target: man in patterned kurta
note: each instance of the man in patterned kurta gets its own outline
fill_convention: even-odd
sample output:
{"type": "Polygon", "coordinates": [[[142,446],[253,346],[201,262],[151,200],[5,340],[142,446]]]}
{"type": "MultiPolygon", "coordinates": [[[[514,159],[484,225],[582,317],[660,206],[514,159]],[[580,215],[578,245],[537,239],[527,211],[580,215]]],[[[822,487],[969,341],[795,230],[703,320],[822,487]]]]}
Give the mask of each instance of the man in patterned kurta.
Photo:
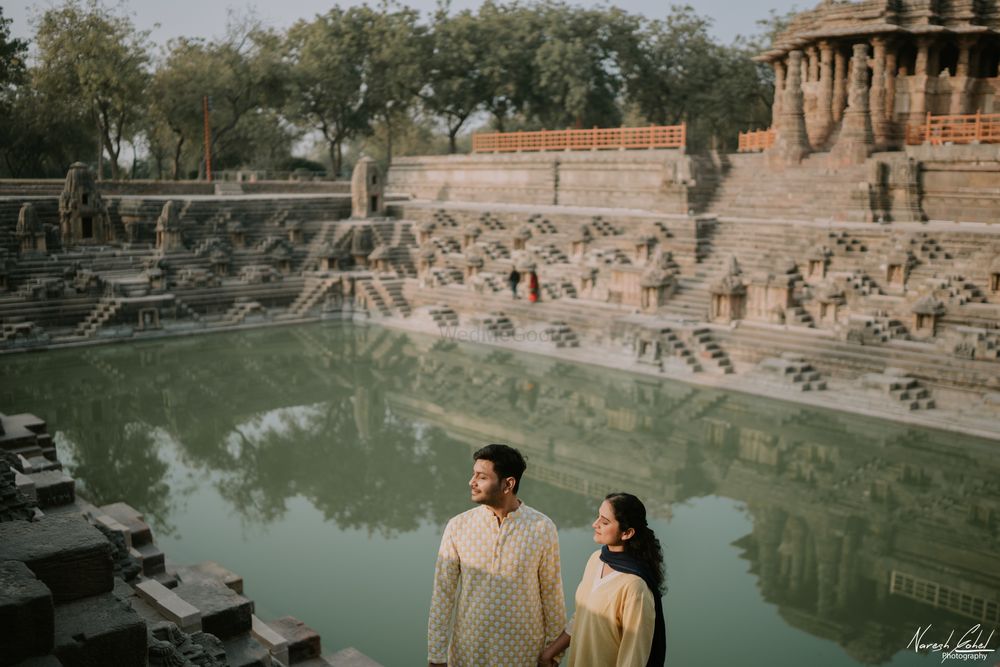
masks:
{"type": "Polygon", "coordinates": [[[489,445],[474,453],[473,477],[470,481],[471,499],[480,505],[451,519],[446,526],[437,559],[428,628],[429,664],[453,667],[535,667],[541,651],[561,633],[567,622],[560,570],[558,537],[554,523],[546,516],[522,503],[516,495],[526,465],[519,451],[504,445],[489,445]]]}

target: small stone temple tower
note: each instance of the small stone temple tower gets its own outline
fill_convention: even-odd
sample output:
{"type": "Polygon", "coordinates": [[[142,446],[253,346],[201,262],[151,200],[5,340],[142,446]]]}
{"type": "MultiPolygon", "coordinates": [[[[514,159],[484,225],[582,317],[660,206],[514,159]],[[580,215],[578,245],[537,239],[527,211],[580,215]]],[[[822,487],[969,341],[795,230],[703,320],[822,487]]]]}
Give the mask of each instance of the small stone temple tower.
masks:
{"type": "Polygon", "coordinates": [[[64,188],[59,199],[59,208],[61,239],[64,247],[76,245],[99,245],[115,239],[107,208],[98,190],[92,174],[85,164],[78,162],[71,165],[66,177],[64,188]]]}
{"type": "Polygon", "coordinates": [[[353,172],[351,184],[352,200],[352,217],[359,218],[381,217],[385,215],[384,187],[385,179],[377,164],[372,158],[365,156],[358,161],[353,172]]]}
{"type": "Polygon", "coordinates": [[[178,215],[175,202],[171,200],[165,203],[156,224],[156,248],[164,253],[184,250],[181,225],[178,215]]]}
{"type": "Polygon", "coordinates": [[[34,206],[30,203],[26,203],[20,208],[16,230],[16,235],[18,239],[21,254],[46,253],[47,249],[45,228],[38,219],[34,206]]]}

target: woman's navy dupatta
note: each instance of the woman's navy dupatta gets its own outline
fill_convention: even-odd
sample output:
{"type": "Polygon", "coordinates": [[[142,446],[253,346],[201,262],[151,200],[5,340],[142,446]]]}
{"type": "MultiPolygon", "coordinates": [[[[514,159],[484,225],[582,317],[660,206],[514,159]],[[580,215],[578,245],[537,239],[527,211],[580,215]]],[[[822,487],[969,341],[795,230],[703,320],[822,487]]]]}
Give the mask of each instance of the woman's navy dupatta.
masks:
{"type": "Polygon", "coordinates": [[[614,570],[638,576],[642,579],[653,593],[655,604],[655,625],[651,653],[646,667],[662,667],[665,662],[666,643],[665,626],[661,596],[651,572],[646,566],[633,556],[623,552],[611,552],[607,545],[603,545],[601,552],[600,559],[614,570]]]}

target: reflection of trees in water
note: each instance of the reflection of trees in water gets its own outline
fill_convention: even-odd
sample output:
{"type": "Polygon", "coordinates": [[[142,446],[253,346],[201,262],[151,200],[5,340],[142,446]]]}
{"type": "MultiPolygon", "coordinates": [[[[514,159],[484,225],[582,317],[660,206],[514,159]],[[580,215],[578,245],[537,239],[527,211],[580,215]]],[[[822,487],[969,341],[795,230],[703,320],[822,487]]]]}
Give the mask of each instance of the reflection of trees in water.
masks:
{"type": "Polygon", "coordinates": [[[10,360],[11,376],[23,381],[0,387],[0,396],[20,411],[39,412],[74,442],[75,475],[97,501],[124,499],[161,521],[171,513],[168,469],[143,423],[166,430],[179,445],[185,464],[210,472],[222,496],[249,522],[274,522],[285,516],[289,499],[301,495],[339,526],[392,535],[432,522],[438,525],[469,506],[467,486],[474,447],[519,434],[530,467],[520,495],[564,528],[588,525],[596,508],[598,491],[608,484],[641,494],[651,507],[716,494],[746,501],[755,527],[739,544],[759,580],[763,599],[775,605],[789,624],[836,641],[859,660],[877,663],[901,647],[895,634],[916,622],[960,625],[945,612],[887,593],[888,566],[915,562],[925,574],[955,588],[979,581],[980,594],[997,596],[996,576],[977,563],[999,552],[997,460],[984,455],[981,441],[847,415],[475,347],[429,341],[379,329],[310,327],[254,332],[107,350],[80,360],[55,353],[10,360]],[[938,545],[955,542],[953,552],[938,545]]]}
{"type": "Polygon", "coordinates": [[[78,429],[63,431],[64,439],[70,446],[73,464],[68,471],[83,487],[83,492],[90,502],[100,505],[116,502],[124,498],[147,515],[147,519],[155,523],[159,532],[169,534],[175,529],[168,520],[173,508],[171,489],[165,480],[169,465],[158,456],[156,439],[150,425],[139,422],[126,422],[118,428],[104,430],[78,429]]]}

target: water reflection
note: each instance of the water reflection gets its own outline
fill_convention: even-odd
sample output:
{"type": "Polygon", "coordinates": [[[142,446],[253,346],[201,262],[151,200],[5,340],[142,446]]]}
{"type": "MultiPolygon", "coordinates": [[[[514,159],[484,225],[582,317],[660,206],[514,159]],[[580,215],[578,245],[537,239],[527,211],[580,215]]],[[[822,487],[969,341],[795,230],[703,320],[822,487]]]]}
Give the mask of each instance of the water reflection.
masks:
{"type": "Polygon", "coordinates": [[[210,471],[216,488],[248,524],[280,521],[292,499],[301,495],[336,525],[390,536],[417,529],[423,522],[442,523],[468,505],[453,492],[468,480],[468,453],[486,441],[509,442],[528,454],[532,505],[544,509],[562,529],[588,525],[596,498],[613,489],[628,489],[642,496],[655,514],[669,517],[673,505],[711,494],[744,502],[754,528],[736,544],[757,579],[762,598],[777,607],[785,622],[816,637],[836,640],[858,663],[881,663],[906,646],[918,625],[965,626],[976,619],[991,627],[999,623],[1000,579],[1000,465],[990,442],[710,390],[374,328],[313,326],[3,358],[0,404],[5,412],[33,411],[48,420],[72,455],[72,473],[99,504],[125,498],[166,527],[177,495],[158,444],[166,436],[176,443],[186,466],[210,471]]]}

